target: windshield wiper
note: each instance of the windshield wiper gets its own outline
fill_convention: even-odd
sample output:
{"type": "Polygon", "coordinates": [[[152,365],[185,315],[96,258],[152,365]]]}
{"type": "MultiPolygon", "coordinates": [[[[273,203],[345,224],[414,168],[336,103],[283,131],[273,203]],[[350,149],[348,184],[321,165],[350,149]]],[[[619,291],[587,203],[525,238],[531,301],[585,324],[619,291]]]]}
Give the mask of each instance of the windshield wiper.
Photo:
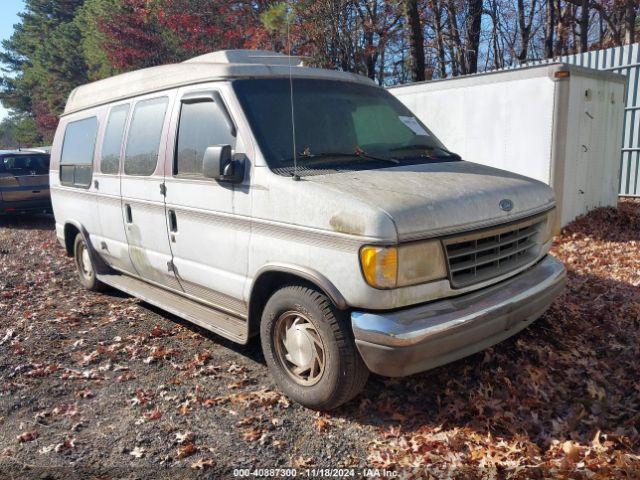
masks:
{"type": "Polygon", "coordinates": [[[301,154],[299,158],[302,159],[312,159],[310,160],[319,159],[317,160],[324,159],[332,158],[339,159],[344,159],[348,158],[355,159],[361,158],[378,161],[389,162],[395,164],[400,164],[399,160],[392,158],[379,157],[374,155],[369,154],[361,150],[356,151],[351,153],[345,152],[324,152],[316,154],[301,154]]]}
{"type": "Polygon", "coordinates": [[[434,150],[438,150],[455,159],[462,160],[460,155],[445,148],[433,145],[427,145],[417,144],[415,145],[408,145],[391,149],[391,151],[401,151],[424,150],[430,151],[434,150]]]}

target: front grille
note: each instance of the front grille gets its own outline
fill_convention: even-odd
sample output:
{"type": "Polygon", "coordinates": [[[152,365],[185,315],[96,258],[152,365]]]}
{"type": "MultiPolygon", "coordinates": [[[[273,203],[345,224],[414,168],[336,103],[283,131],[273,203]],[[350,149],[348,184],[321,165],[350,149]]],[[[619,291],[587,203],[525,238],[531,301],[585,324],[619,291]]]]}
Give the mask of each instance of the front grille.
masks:
{"type": "Polygon", "coordinates": [[[522,222],[449,238],[443,241],[448,263],[449,279],[453,288],[459,288],[482,282],[507,273],[527,264],[535,260],[538,256],[541,248],[539,236],[544,218],[537,217],[522,222]]]}

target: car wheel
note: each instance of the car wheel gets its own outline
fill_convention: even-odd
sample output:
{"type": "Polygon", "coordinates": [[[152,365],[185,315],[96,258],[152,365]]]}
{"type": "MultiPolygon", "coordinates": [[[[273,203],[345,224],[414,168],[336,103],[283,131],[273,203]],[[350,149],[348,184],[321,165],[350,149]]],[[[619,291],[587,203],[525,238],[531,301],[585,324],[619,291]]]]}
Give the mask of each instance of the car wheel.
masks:
{"type": "Polygon", "coordinates": [[[262,347],[266,362],[276,382],[282,391],[293,400],[309,408],[320,410],[329,410],[337,407],[355,397],[365,386],[369,373],[357,350],[348,320],[348,315],[336,308],[326,296],[316,290],[302,286],[287,286],[275,292],[267,302],[263,311],[260,330],[262,347]]]}
{"type": "Polygon", "coordinates": [[[76,236],[74,243],[74,258],[79,280],[84,288],[94,291],[103,291],[106,286],[97,279],[95,267],[91,256],[89,248],[82,234],[78,233],[76,236]]]}

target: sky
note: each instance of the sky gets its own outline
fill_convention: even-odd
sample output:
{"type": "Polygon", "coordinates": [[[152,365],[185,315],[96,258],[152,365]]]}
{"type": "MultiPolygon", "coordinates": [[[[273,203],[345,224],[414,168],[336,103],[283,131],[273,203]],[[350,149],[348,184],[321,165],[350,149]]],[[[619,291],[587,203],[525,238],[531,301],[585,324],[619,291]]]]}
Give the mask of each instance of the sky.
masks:
{"type": "MultiPolygon", "coordinates": [[[[13,25],[19,22],[17,14],[24,9],[24,0],[0,0],[0,41],[10,37],[13,31],[13,25]]],[[[7,115],[7,111],[0,104],[0,122],[7,115]]]]}

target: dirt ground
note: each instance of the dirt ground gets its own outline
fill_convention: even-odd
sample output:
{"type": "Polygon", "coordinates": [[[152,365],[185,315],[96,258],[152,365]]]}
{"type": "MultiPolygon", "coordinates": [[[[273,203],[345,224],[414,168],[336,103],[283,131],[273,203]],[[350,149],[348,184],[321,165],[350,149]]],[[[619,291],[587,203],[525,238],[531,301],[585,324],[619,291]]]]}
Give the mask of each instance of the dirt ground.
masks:
{"type": "Polygon", "coordinates": [[[295,467],[299,476],[313,476],[312,468],[355,468],[344,475],[363,476],[367,467],[397,477],[510,478],[554,477],[579,478],[640,477],[640,202],[623,201],[617,209],[600,209],[563,230],[552,252],[566,263],[569,273],[568,288],[541,320],[517,336],[482,353],[426,373],[402,379],[371,378],[365,393],[331,414],[320,414],[291,403],[279,394],[266,369],[257,342],[239,347],[114,290],[102,295],[84,291],[75,280],[73,265],[56,241],[52,217],[0,220],[0,478],[232,478],[234,469],[295,467]]]}

